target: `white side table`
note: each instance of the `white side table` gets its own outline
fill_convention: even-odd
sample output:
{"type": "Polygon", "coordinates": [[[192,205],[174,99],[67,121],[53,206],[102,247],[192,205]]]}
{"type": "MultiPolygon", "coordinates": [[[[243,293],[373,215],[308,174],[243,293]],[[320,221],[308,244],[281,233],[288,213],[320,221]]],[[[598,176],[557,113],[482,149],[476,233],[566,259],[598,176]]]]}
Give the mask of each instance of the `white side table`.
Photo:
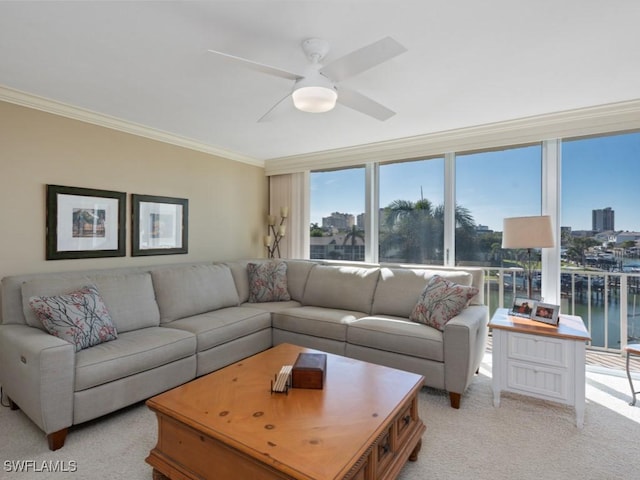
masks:
{"type": "Polygon", "coordinates": [[[509,315],[509,309],[497,309],[488,326],[493,329],[493,350],[492,385],[494,396],[494,406],[499,408],[501,391],[508,391],[574,406],[576,413],[576,426],[582,429],[584,421],[585,401],[585,343],[591,339],[580,316],[560,315],[557,326],[509,315]]]}

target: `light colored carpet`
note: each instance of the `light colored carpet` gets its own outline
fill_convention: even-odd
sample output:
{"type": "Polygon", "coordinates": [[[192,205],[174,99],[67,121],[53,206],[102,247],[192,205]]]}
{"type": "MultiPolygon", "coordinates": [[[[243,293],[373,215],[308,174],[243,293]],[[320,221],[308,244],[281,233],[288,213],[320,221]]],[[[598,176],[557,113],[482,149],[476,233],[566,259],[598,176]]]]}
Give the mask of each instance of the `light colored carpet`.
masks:
{"type": "MultiPolygon", "coordinates": [[[[640,473],[640,405],[629,407],[630,391],[626,377],[589,369],[587,373],[585,426],[582,430],[576,429],[574,410],[569,407],[511,394],[503,394],[500,408],[493,408],[490,375],[491,356],[487,353],[479,374],[463,398],[460,410],[450,409],[446,393],[424,388],[420,394],[420,413],[427,427],[418,461],[407,465],[400,475],[400,480],[477,479],[564,479],[636,479],[640,473]]],[[[96,479],[151,480],[151,469],[143,460],[155,444],[156,426],[155,417],[142,403],[103,418],[73,428],[68,435],[65,446],[56,452],[49,451],[43,434],[21,412],[0,408],[0,478],[25,480],[96,479]],[[7,472],[7,462],[32,459],[41,471],[43,463],[70,466],[72,461],[77,463],[76,473],[7,472]]]]}

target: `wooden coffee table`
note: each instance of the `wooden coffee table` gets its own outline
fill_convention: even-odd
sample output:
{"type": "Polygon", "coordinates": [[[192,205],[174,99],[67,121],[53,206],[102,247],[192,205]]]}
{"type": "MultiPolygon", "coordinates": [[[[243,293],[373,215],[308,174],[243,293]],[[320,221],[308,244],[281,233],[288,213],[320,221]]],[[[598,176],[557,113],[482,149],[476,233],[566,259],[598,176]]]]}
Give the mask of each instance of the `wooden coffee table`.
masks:
{"type": "Polygon", "coordinates": [[[395,479],[408,459],[416,460],[425,426],[419,417],[417,395],[423,383],[423,376],[327,353],[326,384],[322,390],[290,389],[287,394],[270,392],[270,381],[283,365],[292,365],[300,352],[319,352],[289,344],[282,344],[147,400],[147,406],[156,413],[158,421],[158,442],[146,460],[153,468],[153,479],[290,479],[320,480],[327,479],[395,479]]]}

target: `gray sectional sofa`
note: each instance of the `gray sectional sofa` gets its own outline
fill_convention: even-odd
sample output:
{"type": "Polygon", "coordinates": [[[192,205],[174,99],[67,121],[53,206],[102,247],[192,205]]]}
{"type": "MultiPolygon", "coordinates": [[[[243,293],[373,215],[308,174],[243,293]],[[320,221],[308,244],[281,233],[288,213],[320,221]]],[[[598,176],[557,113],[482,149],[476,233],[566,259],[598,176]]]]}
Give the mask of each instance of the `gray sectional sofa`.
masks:
{"type": "Polygon", "coordinates": [[[340,264],[286,259],[289,301],[249,303],[249,276],[246,264],[265,260],[244,260],[220,263],[197,263],[4,277],[2,281],[2,323],[0,327],[0,383],[13,408],[19,408],[46,433],[52,451],[63,446],[68,428],[137,402],[281,343],[287,342],[422,374],[426,385],[448,391],[452,407],[459,408],[460,398],[476,373],[484,351],[487,334],[488,311],[483,302],[483,271],[475,268],[411,268],[340,264]],[[77,351],[73,344],[49,334],[29,306],[29,298],[64,294],[90,284],[97,287],[117,330],[117,339],[77,351]],[[437,274],[458,283],[479,287],[479,292],[462,312],[446,324],[443,331],[407,319],[428,280],[437,274]]]}

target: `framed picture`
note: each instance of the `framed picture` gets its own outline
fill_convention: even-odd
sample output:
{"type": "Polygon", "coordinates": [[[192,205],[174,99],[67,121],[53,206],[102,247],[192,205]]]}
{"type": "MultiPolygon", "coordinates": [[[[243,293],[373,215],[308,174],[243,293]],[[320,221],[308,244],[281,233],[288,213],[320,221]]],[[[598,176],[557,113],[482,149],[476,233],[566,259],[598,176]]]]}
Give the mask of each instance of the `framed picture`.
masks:
{"type": "Polygon", "coordinates": [[[125,234],[126,196],[125,192],[120,192],[54,185],[47,185],[46,200],[46,259],[50,260],[107,257],[125,256],[125,234]]]}
{"type": "Polygon", "coordinates": [[[539,302],[535,304],[535,305],[531,314],[531,319],[553,325],[558,325],[559,305],[548,304],[539,302]]]}
{"type": "Polygon", "coordinates": [[[188,199],[132,194],[132,256],[176,254],[188,254],[188,199]]]}
{"type": "Polygon", "coordinates": [[[535,302],[534,300],[523,297],[516,297],[510,314],[521,317],[530,318],[535,302]]]}

